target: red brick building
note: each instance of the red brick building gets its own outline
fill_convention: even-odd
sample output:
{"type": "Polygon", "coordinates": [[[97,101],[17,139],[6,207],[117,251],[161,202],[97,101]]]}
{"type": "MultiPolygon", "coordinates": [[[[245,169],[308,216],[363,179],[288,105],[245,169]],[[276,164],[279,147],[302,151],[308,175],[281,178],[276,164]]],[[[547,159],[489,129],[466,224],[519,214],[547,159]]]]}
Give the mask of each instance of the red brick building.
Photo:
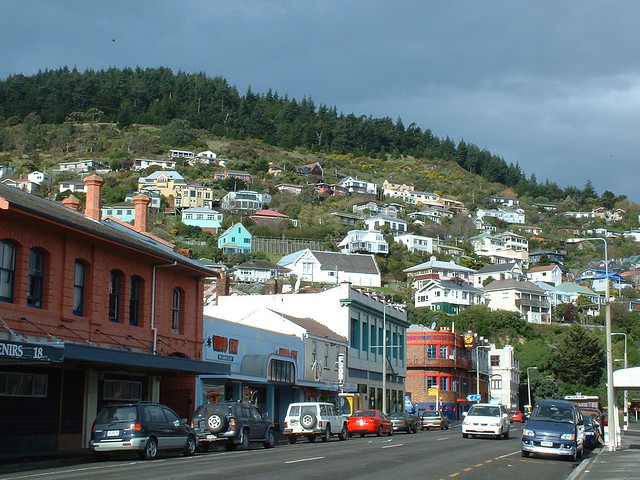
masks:
{"type": "Polygon", "coordinates": [[[4,453],[52,452],[87,447],[92,422],[99,408],[107,402],[121,400],[154,400],[168,404],[185,418],[193,414],[196,375],[203,373],[226,373],[228,366],[202,361],[202,306],[204,279],[216,275],[213,271],[174,251],[172,246],[147,232],[146,223],[149,198],[143,195],[135,196],[136,219],[134,227],[112,218],[100,220],[102,178],[93,175],[84,179],[88,189],[85,211],[80,213],[80,202],[71,196],[61,205],[0,184],[0,408],[2,412],[0,428],[13,434],[0,437],[0,447],[4,453]]]}
{"type": "MultiPolygon", "coordinates": [[[[464,335],[448,331],[437,331],[413,325],[407,332],[407,366],[406,391],[411,394],[412,402],[416,403],[419,410],[443,410],[452,419],[459,419],[461,414],[472,402],[467,401],[467,395],[476,393],[476,375],[473,355],[474,349],[470,349],[465,346],[464,335]]],[[[485,399],[488,388],[485,375],[480,383],[480,391],[485,399]]]]}

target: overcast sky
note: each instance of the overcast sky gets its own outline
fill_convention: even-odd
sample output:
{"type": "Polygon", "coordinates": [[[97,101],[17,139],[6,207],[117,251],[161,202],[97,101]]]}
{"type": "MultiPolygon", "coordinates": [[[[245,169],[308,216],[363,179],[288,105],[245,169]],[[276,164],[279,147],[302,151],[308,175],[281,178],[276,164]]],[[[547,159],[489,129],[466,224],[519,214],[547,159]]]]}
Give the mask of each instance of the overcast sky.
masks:
{"type": "Polygon", "coordinates": [[[339,112],[378,117],[401,118],[405,126],[414,123],[442,138],[462,139],[503,158],[508,163],[519,164],[527,176],[534,174],[539,182],[549,181],[581,188],[590,179],[599,195],[606,189],[640,203],[637,172],[640,138],[640,1],[484,0],[333,0],[311,1],[270,0],[3,0],[0,18],[0,78],[64,66],[97,69],[116,67],[168,67],[176,71],[222,76],[243,95],[249,86],[258,94],[269,90],[294,98],[310,97],[316,103],[337,107],[339,112]]]}

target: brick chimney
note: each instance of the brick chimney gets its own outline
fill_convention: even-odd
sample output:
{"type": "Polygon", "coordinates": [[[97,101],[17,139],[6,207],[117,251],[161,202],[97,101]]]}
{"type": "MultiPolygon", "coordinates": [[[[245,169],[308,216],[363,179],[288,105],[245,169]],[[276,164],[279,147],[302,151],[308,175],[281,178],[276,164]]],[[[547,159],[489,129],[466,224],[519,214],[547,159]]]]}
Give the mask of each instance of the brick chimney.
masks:
{"type": "Polygon", "coordinates": [[[66,198],[62,200],[62,205],[65,207],[75,211],[79,211],[81,209],[82,205],[79,199],[72,194],[66,198]]]}
{"type": "Polygon", "coordinates": [[[230,292],[230,280],[228,276],[222,273],[220,273],[216,281],[216,297],[228,296],[230,292]]]}
{"type": "Polygon", "coordinates": [[[141,194],[139,194],[132,198],[135,207],[134,230],[143,233],[147,232],[148,212],[148,208],[152,200],[148,196],[141,194]]]}
{"type": "Polygon", "coordinates": [[[105,182],[104,178],[94,174],[82,179],[87,188],[85,211],[85,216],[93,219],[99,221],[101,220],[101,189],[105,182]]]}

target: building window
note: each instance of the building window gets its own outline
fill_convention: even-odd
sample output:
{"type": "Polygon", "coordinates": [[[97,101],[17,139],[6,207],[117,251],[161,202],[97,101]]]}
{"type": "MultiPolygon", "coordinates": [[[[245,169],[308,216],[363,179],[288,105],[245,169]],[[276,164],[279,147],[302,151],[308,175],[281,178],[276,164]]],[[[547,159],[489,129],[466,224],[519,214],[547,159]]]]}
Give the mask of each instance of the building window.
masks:
{"type": "Polygon", "coordinates": [[[492,367],[499,367],[500,365],[500,356],[498,355],[491,355],[490,358],[490,363],[492,367]]]}
{"type": "Polygon", "coordinates": [[[291,362],[275,359],[271,359],[269,367],[268,381],[283,383],[294,383],[294,378],[295,370],[294,366],[291,362]]]}
{"type": "Polygon", "coordinates": [[[29,397],[47,397],[47,386],[48,376],[40,374],[19,373],[7,372],[0,372],[0,396],[29,397]]]}
{"type": "Polygon", "coordinates": [[[369,348],[369,326],[368,324],[363,322],[362,327],[362,349],[366,352],[369,348]]]}
{"type": "Polygon", "coordinates": [[[13,302],[14,281],[15,275],[15,260],[16,250],[15,245],[7,241],[2,241],[0,244],[0,301],[9,302],[13,302]]]}
{"type": "Polygon", "coordinates": [[[498,377],[496,377],[491,379],[491,390],[502,390],[502,378],[498,377]]]}
{"type": "Polygon", "coordinates": [[[437,354],[437,350],[436,345],[427,345],[427,358],[430,359],[435,359],[437,354]]]}
{"type": "Polygon", "coordinates": [[[120,322],[121,298],[122,280],[123,274],[115,269],[110,272],[109,297],[109,312],[108,310],[109,321],[114,322],[120,322]]]}
{"type": "Polygon", "coordinates": [[[173,333],[180,333],[181,323],[181,313],[183,305],[183,296],[182,291],[178,288],[173,288],[172,313],[171,326],[173,333]]]}
{"type": "Polygon", "coordinates": [[[82,316],[84,312],[85,283],[86,269],[85,263],[76,259],[74,267],[74,279],[73,302],[73,314],[75,315],[82,316]]]}
{"type": "Polygon", "coordinates": [[[117,400],[138,401],[142,400],[142,382],[136,381],[113,380],[105,379],[104,382],[104,393],[103,395],[105,400],[117,400]]]}
{"type": "Polygon", "coordinates": [[[439,390],[444,391],[448,390],[447,387],[447,377],[440,377],[439,380],[439,390]]]}
{"type": "Polygon", "coordinates": [[[351,318],[351,330],[350,334],[351,338],[350,341],[350,346],[359,350],[360,346],[359,323],[358,319],[351,318]]]}
{"type": "Polygon", "coordinates": [[[428,376],[427,379],[427,388],[437,387],[438,386],[437,381],[437,377],[432,376],[428,376]]]}
{"type": "Polygon", "coordinates": [[[445,345],[440,345],[440,358],[443,359],[447,359],[447,346],[445,345]]]}
{"type": "Polygon", "coordinates": [[[45,259],[45,252],[41,249],[37,248],[33,248],[30,250],[29,271],[28,286],[27,301],[27,305],[37,308],[42,308],[43,304],[44,279],[45,259]]]}
{"type": "Polygon", "coordinates": [[[141,277],[137,276],[133,276],[130,281],[129,308],[129,325],[134,326],[139,326],[140,314],[141,307],[142,285],[143,283],[141,277]]]}

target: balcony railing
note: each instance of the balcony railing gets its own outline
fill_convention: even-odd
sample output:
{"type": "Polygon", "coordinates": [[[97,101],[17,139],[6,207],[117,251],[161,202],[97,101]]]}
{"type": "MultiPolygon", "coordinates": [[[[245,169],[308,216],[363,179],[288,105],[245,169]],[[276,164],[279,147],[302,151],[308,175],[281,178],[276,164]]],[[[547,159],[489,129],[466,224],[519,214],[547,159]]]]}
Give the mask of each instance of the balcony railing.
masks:
{"type": "Polygon", "coordinates": [[[435,368],[433,369],[442,368],[458,368],[467,370],[471,368],[471,360],[462,358],[446,359],[441,358],[429,359],[422,357],[409,357],[407,359],[407,367],[418,368],[435,368]]]}

